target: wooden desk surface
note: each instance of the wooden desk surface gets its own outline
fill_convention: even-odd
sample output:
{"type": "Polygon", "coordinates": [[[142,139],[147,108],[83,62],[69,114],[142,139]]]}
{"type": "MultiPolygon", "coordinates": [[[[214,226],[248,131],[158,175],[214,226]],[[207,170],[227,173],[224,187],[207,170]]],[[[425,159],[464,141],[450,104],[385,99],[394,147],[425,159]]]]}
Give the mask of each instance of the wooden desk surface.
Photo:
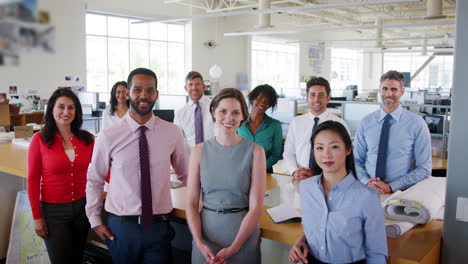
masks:
{"type": "MultiPolygon", "coordinates": [[[[389,263],[393,264],[428,263],[438,263],[440,251],[442,229],[443,225],[443,221],[433,221],[425,226],[418,226],[409,231],[399,238],[395,239],[391,238],[387,238],[389,252],[390,258],[389,263]]],[[[0,143],[0,171],[26,178],[27,176],[27,148],[10,143],[0,143]]],[[[291,223],[275,224],[264,211],[259,221],[262,237],[292,245],[299,238],[302,233],[302,227],[300,223],[291,223]]],[[[174,208],[174,215],[178,217],[185,218],[186,188],[171,189],[174,208]]],[[[290,182],[292,177],[285,175],[277,174],[267,175],[267,189],[272,189],[290,182]]],[[[264,206],[265,211],[270,207],[264,206]]]]}
{"type": "Polygon", "coordinates": [[[447,168],[447,159],[443,159],[439,157],[432,156],[432,169],[435,170],[446,170],[447,168]]]}
{"type": "Polygon", "coordinates": [[[0,171],[11,174],[19,176],[25,178],[27,177],[27,149],[26,147],[11,143],[0,143],[0,171]]]}

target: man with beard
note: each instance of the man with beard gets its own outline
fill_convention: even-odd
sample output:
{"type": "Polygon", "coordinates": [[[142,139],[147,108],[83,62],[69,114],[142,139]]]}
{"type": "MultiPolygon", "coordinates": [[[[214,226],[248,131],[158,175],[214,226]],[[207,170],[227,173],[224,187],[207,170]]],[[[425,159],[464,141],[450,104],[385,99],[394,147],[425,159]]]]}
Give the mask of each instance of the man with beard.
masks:
{"type": "Polygon", "coordinates": [[[184,87],[190,99],[188,103],[180,109],[177,110],[175,114],[174,122],[182,131],[188,151],[195,145],[211,138],[215,135],[215,125],[212,119],[209,106],[212,100],[205,96],[204,95],[204,91],[205,87],[202,75],[198,72],[192,71],[187,74],[185,81],[185,85],[184,87]]]}
{"type": "Polygon", "coordinates": [[[398,71],[389,71],[380,77],[381,109],[369,114],[362,119],[355,138],[354,151],[357,175],[361,182],[382,193],[388,193],[406,189],[431,175],[432,164],[430,131],[422,117],[403,108],[400,103],[400,98],[404,93],[404,76],[398,71]]]}
{"type": "Polygon", "coordinates": [[[93,229],[100,238],[105,240],[113,259],[113,263],[171,263],[171,241],[174,236],[174,231],[169,223],[169,215],[173,209],[170,190],[170,166],[172,165],[179,179],[185,184],[187,175],[188,157],[184,144],[183,136],[177,126],[155,117],[152,112],[153,106],[158,97],[157,80],[155,73],[148,69],[139,68],[132,71],[128,77],[128,85],[130,89],[130,108],[128,112],[120,121],[110,128],[103,130],[96,141],[92,159],[88,172],[86,213],[93,229]],[[104,225],[101,218],[104,181],[110,168],[112,177],[109,186],[104,209],[108,212],[108,226],[104,225]]]}

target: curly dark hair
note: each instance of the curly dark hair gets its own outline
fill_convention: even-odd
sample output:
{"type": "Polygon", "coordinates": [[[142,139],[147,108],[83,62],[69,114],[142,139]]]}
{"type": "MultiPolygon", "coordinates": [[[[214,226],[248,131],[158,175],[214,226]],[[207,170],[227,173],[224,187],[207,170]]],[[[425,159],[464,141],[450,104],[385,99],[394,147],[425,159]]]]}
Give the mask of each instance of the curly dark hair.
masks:
{"type": "MultiPolygon", "coordinates": [[[[121,85],[125,86],[126,89],[128,89],[127,83],[124,81],[119,81],[114,84],[111,90],[111,97],[109,102],[110,104],[110,111],[111,115],[114,115],[116,109],[118,104],[116,96],[117,88],[117,87],[121,85]]],[[[128,108],[130,103],[127,99],[127,106],[128,108]]]]}
{"type": "Polygon", "coordinates": [[[71,130],[75,137],[76,137],[80,140],[84,141],[86,145],[91,144],[94,140],[94,136],[89,132],[85,130],[80,129],[83,122],[82,113],[82,109],[81,104],[78,98],[74,92],[67,88],[59,88],[53,93],[49,99],[47,106],[46,112],[44,118],[44,126],[41,130],[42,134],[41,135],[42,139],[46,144],[49,148],[54,142],[54,138],[58,131],[55,120],[53,114],[53,110],[57,100],[60,97],[66,97],[71,98],[75,106],[75,115],[74,119],[71,124],[71,130]]]}
{"type": "MultiPolygon", "coordinates": [[[[353,149],[352,142],[351,138],[345,127],[340,123],[336,121],[326,121],[318,125],[311,138],[311,145],[314,146],[314,142],[317,135],[318,134],[323,131],[333,131],[337,133],[341,138],[345,144],[346,150],[350,151],[350,154],[346,158],[346,168],[347,172],[351,171],[357,180],[357,177],[354,157],[353,153],[353,149]]],[[[322,173],[322,169],[318,166],[314,155],[313,160],[313,164],[311,168],[315,175],[322,173]]]]}
{"type": "Polygon", "coordinates": [[[256,87],[248,94],[248,99],[250,104],[253,105],[253,101],[262,93],[268,98],[268,101],[273,111],[276,107],[278,98],[278,95],[275,89],[271,86],[267,84],[263,84],[256,87]]]}

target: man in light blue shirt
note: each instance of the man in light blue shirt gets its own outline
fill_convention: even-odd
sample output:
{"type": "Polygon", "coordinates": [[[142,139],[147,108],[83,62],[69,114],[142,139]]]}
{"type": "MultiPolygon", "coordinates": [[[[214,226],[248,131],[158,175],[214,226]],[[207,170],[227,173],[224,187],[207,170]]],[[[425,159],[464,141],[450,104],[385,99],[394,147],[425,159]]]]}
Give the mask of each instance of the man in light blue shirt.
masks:
{"type": "Polygon", "coordinates": [[[360,181],[381,193],[388,193],[408,188],[431,175],[432,166],[431,141],[429,129],[422,117],[401,107],[400,98],[405,93],[403,75],[396,71],[389,71],[380,77],[380,95],[382,100],[380,109],[364,117],[355,137],[354,147],[357,175],[360,181]],[[388,140],[388,145],[383,157],[384,168],[380,175],[376,175],[377,166],[380,141],[383,124],[385,119],[389,119],[388,140]]]}

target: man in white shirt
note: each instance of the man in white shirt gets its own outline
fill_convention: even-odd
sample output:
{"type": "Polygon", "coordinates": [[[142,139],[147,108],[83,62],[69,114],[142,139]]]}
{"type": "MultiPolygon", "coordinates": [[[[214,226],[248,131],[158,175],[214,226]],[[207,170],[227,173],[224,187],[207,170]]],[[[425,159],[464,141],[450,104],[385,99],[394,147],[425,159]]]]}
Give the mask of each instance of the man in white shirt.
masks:
{"type": "Polygon", "coordinates": [[[189,96],[189,102],[183,107],[175,112],[174,122],[181,130],[184,136],[187,149],[190,151],[193,146],[211,138],[215,135],[215,126],[210,111],[210,105],[211,101],[208,97],[204,96],[204,91],[205,87],[202,75],[198,72],[192,71],[187,74],[185,81],[185,89],[189,96]]]}
{"type": "Polygon", "coordinates": [[[327,109],[327,105],[330,100],[330,86],[328,81],[321,77],[310,79],[307,83],[307,102],[310,108],[310,112],[296,117],[291,121],[286,140],[283,156],[286,162],[288,168],[295,180],[301,180],[313,176],[314,174],[311,169],[311,138],[313,130],[318,124],[330,120],[340,122],[347,130],[351,135],[349,127],[344,120],[330,113],[327,109]]]}

